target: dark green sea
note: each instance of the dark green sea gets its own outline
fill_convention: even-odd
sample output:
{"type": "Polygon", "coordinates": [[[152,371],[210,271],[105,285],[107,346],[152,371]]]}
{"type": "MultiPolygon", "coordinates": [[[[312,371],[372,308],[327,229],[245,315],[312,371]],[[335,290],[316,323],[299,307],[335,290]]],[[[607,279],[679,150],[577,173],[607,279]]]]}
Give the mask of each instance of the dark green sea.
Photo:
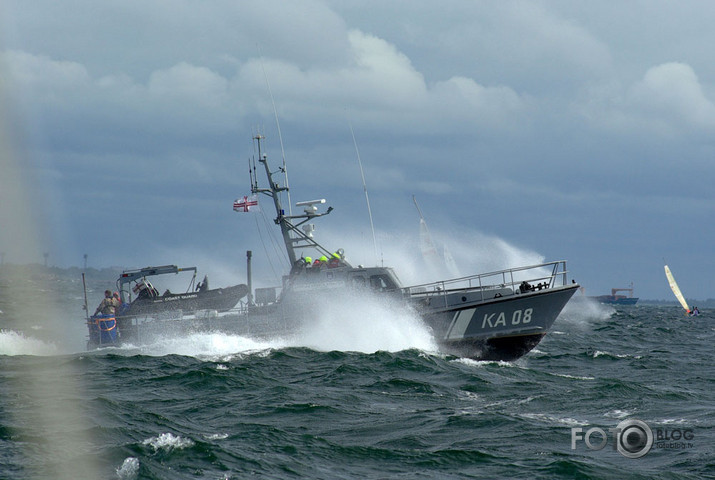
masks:
{"type": "MultiPolygon", "coordinates": [[[[431,348],[428,329],[396,312],[372,306],[366,312],[334,310],[332,318],[320,320],[310,335],[262,340],[216,333],[196,333],[147,345],[84,351],[85,329],[80,314],[55,311],[77,341],[54,340],[30,318],[20,323],[6,310],[0,320],[0,479],[293,479],[465,479],[469,478],[566,479],[715,479],[715,311],[703,310],[700,317],[686,317],[680,308],[640,306],[616,309],[575,298],[537,349],[514,363],[480,362],[443,355],[431,348]],[[644,422],[653,434],[653,445],[638,458],[630,458],[617,451],[616,426],[632,419],[644,422]],[[589,449],[583,436],[594,427],[607,434],[602,449],[589,449]]],[[[597,429],[589,438],[591,446],[601,446],[597,429]]]]}

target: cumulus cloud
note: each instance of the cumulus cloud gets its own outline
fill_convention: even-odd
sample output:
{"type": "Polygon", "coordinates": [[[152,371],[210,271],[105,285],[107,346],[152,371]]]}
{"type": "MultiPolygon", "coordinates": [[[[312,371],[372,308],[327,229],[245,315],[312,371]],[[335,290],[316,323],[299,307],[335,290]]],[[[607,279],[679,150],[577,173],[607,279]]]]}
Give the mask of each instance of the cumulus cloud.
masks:
{"type": "Polygon", "coordinates": [[[683,63],[671,62],[655,66],[649,69],[641,80],[634,85],[630,93],[630,98],[634,107],[650,115],[657,115],[661,120],[670,124],[675,127],[693,127],[711,129],[715,127],[715,104],[705,94],[698,78],[691,66],[683,63]]]}
{"type": "Polygon", "coordinates": [[[386,104],[403,105],[408,105],[415,100],[419,101],[426,93],[426,86],[422,75],[416,71],[407,56],[397,50],[395,46],[382,39],[353,29],[348,36],[354,57],[355,67],[341,72],[342,77],[346,80],[351,79],[354,86],[362,86],[361,90],[372,95],[377,94],[386,104]]]}
{"type": "Polygon", "coordinates": [[[648,137],[677,139],[682,138],[692,138],[692,135],[707,134],[715,129],[715,104],[707,94],[705,89],[692,66],[681,62],[668,62],[647,68],[643,74],[634,81],[627,83],[622,79],[612,77],[584,88],[578,98],[573,101],[571,108],[575,114],[587,120],[592,127],[624,137],[628,136],[641,138],[648,137]]]}
{"type": "Polygon", "coordinates": [[[500,128],[523,112],[526,102],[513,90],[505,86],[487,87],[470,78],[457,76],[437,81],[432,85],[427,83],[422,73],[418,71],[407,56],[394,45],[385,40],[358,30],[351,30],[348,35],[350,48],[345,64],[300,69],[297,65],[274,59],[251,60],[242,65],[233,82],[233,88],[237,91],[250,86],[258,96],[264,96],[264,72],[276,97],[283,103],[282,112],[292,119],[313,111],[312,122],[333,124],[336,114],[349,107],[357,122],[365,128],[375,127],[407,130],[416,133],[454,132],[463,128],[464,119],[471,119],[487,129],[500,128]]]}
{"type": "Polygon", "coordinates": [[[124,72],[100,71],[98,76],[90,75],[88,67],[76,62],[58,60],[21,51],[6,52],[4,56],[11,75],[20,87],[33,96],[38,106],[48,108],[53,99],[62,99],[67,109],[85,108],[91,103],[97,111],[130,113],[135,124],[146,123],[152,130],[157,128],[156,110],[159,105],[168,120],[186,117],[195,122],[193,130],[200,131],[205,120],[213,129],[217,122],[208,119],[214,116],[225,122],[234,112],[245,117],[256,114],[265,116],[270,113],[266,84],[268,80],[288,120],[296,120],[300,117],[324,126],[333,124],[336,115],[350,108],[356,123],[364,127],[401,128],[415,132],[456,131],[467,119],[489,129],[503,127],[522,112],[525,102],[515,91],[505,86],[486,87],[471,78],[456,76],[428,84],[406,55],[390,42],[358,30],[344,32],[349,49],[343,63],[317,64],[307,68],[280,59],[251,57],[235,65],[235,74],[230,76],[205,66],[182,61],[170,67],[152,70],[145,82],[124,72]]]}
{"type": "Polygon", "coordinates": [[[182,62],[168,69],[156,71],[152,73],[148,83],[149,94],[161,97],[168,97],[177,102],[186,101],[212,107],[218,107],[228,99],[228,82],[225,78],[205,67],[199,67],[182,62]]]}
{"type": "Polygon", "coordinates": [[[431,100],[435,111],[441,113],[440,118],[448,118],[459,119],[470,118],[483,127],[509,126],[509,122],[517,120],[519,115],[525,112],[527,102],[513,90],[507,86],[486,87],[479,84],[472,79],[463,77],[452,77],[445,82],[436,82],[431,100]]]}
{"type": "Polygon", "coordinates": [[[12,87],[12,92],[20,92],[26,89],[31,91],[33,96],[37,100],[53,103],[66,103],[72,100],[73,94],[87,87],[92,81],[87,69],[81,64],[71,61],[62,61],[51,59],[43,55],[35,55],[22,51],[11,50],[0,53],[0,63],[3,67],[2,71],[7,72],[6,85],[12,87]]]}

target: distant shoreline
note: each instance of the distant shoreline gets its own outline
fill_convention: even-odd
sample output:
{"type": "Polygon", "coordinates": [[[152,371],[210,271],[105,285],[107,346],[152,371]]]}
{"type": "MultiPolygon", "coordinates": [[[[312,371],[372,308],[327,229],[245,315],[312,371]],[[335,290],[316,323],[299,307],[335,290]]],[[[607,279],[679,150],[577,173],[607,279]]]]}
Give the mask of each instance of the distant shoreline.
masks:
{"type": "MultiPolygon", "coordinates": [[[[85,270],[80,267],[64,267],[46,266],[39,264],[21,264],[5,263],[0,266],[0,278],[5,273],[20,273],[25,272],[54,274],[65,277],[75,277],[79,278],[84,271],[88,279],[99,280],[104,280],[115,282],[121,272],[130,267],[114,266],[98,268],[94,267],[89,267],[85,270]]],[[[680,306],[676,300],[650,299],[645,299],[639,298],[638,302],[635,307],[640,305],[659,306],[680,306]]],[[[710,298],[705,300],[687,299],[688,304],[701,308],[715,308],[715,298],[710,298]]],[[[576,296],[573,298],[580,298],[576,296]]]]}

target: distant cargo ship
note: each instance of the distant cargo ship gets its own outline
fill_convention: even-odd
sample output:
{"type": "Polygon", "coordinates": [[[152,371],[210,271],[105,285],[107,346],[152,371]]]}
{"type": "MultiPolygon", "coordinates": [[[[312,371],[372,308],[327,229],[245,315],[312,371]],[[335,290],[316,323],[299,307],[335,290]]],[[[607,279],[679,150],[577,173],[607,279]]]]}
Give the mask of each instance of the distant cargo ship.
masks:
{"type": "Polygon", "coordinates": [[[622,305],[634,305],[638,302],[638,298],[633,296],[633,288],[632,283],[630,288],[612,288],[611,295],[607,295],[595,296],[589,297],[601,303],[607,304],[622,305]],[[619,295],[618,292],[628,292],[628,295],[619,295]]]}

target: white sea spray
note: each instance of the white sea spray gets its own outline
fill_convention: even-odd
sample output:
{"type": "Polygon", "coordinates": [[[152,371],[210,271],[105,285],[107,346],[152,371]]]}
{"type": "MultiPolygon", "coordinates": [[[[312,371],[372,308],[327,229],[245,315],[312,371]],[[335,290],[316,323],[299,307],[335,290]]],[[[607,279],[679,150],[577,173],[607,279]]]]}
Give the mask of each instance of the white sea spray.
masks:
{"type": "Polygon", "coordinates": [[[158,436],[150,438],[141,442],[145,445],[148,445],[154,448],[156,451],[161,450],[170,451],[176,449],[181,449],[190,447],[195,444],[193,440],[174,435],[171,433],[163,433],[158,436]]]}
{"type": "Polygon", "coordinates": [[[135,457],[129,457],[125,459],[120,467],[116,469],[117,476],[122,480],[135,480],[138,478],[140,465],[139,459],[135,457]]]}

